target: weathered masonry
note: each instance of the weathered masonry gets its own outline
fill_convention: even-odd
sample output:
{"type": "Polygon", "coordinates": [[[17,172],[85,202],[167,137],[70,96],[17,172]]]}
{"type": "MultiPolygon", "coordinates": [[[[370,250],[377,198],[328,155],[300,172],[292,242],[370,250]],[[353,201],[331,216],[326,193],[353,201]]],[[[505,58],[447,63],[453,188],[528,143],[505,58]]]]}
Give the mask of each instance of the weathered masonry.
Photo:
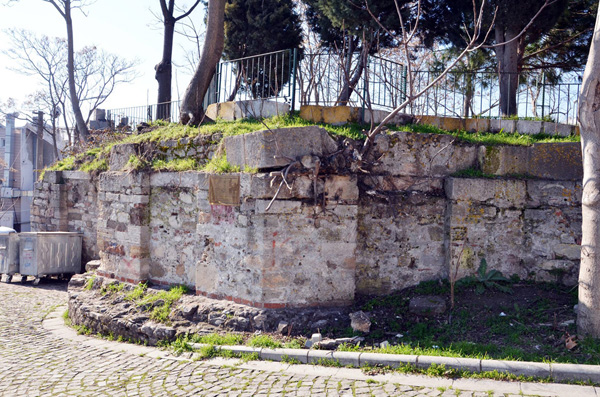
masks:
{"type": "MultiPolygon", "coordinates": [[[[458,141],[452,136],[398,132],[378,136],[368,158],[361,161],[355,151],[363,142],[335,141],[322,128],[308,127],[258,132],[224,139],[229,163],[252,167],[259,172],[218,175],[199,172],[159,173],[120,171],[130,154],[140,150],[134,145],[115,146],[111,154],[111,170],[93,179],[81,172],[46,172],[43,180],[37,183],[32,211],[33,229],[84,232],[84,259],[101,258],[100,274],[131,282],[147,280],[160,285],[186,284],[202,295],[267,308],[348,304],[356,294],[384,294],[431,279],[446,278],[457,265],[461,276],[474,272],[484,256],[491,267],[509,276],[576,283],[580,251],[581,159],[579,143],[538,144],[528,147],[502,146],[487,147],[458,141]],[[479,169],[487,178],[456,177],[458,171],[479,169]],[[276,196],[286,170],[288,175],[276,196]]],[[[212,155],[218,137],[203,137],[193,141],[161,142],[166,157],[189,156],[205,159],[212,155]]]]}

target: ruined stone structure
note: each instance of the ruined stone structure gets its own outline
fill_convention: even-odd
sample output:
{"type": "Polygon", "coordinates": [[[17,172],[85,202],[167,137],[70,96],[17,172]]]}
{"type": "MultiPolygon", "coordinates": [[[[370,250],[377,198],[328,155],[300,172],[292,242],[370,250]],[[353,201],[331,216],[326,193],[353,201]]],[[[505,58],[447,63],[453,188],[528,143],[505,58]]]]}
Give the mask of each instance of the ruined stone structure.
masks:
{"type": "MultiPolygon", "coordinates": [[[[146,280],[159,285],[184,284],[206,296],[264,308],[346,305],[358,294],[386,294],[430,279],[447,278],[458,267],[458,277],[474,273],[481,259],[507,276],[576,283],[580,251],[581,154],[578,143],[538,144],[528,147],[499,146],[487,147],[460,141],[451,136],[398,132],[377,136],[371,154],[363,160],[356,154],[362,142],[334,140],[318,127],[265,131],[225,138],[224,144],[230,164],[253,167],[259,172],[218,175],[199,172],[163,173],[121,171],[125,159],[141,150],[136,145],[112,148],[110,170],[93,179],[79,172],[49,172],[37,183],[32,212],[35,230],[53,229],[83,232],[85,259],[101,258],[100,275],[130,282],[146,280]],[[462,170],[479,170],[485,177],[458,176],[462,170]],[[287,171],[287,183],[280,184],[287,171]]],[[[204,160],[214,153],[216,139],[204,138],[183,142],[187,154],[204,160]]],[[[182,142],[163,142],[158,145],[167,157],[182,153],[182,142]]]]}

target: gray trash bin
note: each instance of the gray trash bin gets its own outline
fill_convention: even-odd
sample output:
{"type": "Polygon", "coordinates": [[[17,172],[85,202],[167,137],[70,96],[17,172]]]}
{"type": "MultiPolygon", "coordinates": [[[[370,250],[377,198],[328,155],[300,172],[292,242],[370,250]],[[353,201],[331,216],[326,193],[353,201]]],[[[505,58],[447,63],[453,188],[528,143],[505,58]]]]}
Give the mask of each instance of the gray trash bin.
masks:
{"type": "Polygon", "coordinates": [[[19,237],[15,230],[11,228],[2,226],[0,229],[0,276],[7,275],[5,280],[7,283],[11,281],[14,274],[19,272],[19,252],[18,248],[19,244],[19,237]]]}
{"type": "Polygon", "coordinates": [[[19,273],[23,276],[35,276],[34,285],[39,283],[40,278],[53,275],[64,276],[75,274],[81,272],[81,262],[82,238],[79,233],[63,232],[26,232],[19,234],[19,256],[20,260],[19,273]]]}

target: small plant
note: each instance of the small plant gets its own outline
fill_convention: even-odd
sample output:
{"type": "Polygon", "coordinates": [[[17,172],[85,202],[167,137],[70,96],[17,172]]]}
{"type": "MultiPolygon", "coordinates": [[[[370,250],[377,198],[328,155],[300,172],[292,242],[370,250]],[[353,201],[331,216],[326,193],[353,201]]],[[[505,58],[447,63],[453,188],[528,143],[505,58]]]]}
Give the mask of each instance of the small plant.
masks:
{"type": "Polygon", "coordinates": [[[282,355],[281,360],[282,362],[292,364],[301,364],[301,361],[298,360],[294,358],[292,358],[287,355],[282,355]]]}
{"type": "Polygon", "coordinates": [[[198,353],[200,359],[206,359],[211,358],[217,356],[218,352],[218,350],[212,345],[206,345],[208,346],[203,346],[198,353]]]}
{"type": "Polygon", "coordinates": [[[172,304],[176,301],[180,299],[183,294],[187,292],[187,287],[183,286],[175,286],[166,291],[161,291],[157,293],[145,295],[143,298],[137,300],[138,306],[148,306],[146,310],[151,309],[150,318],[158,322],[164,323],[168,323],[172,304]],[[163,301],[159,306],[154,304],[159,301],[163,301]]]}
{"type": "Polygon", "coordinates": [[[511,287],[500,284],[502,282],[509,282],[510,280],[503,276],[501,272],[494,269],[487,271],[487,261],[483,258],[482,258],[478,269],[475,277],[476,285],[475,289],[476,293],[480,295],[484,293],[486,289],[496,289],[502,292],[510,293],[512,292],[511,287]]]}
{"type": "Polygon", "coordinates": [[[127,293],[124,299],[130,301],[136,301],[140,299],[144,296],[147,289],[147,284],[145,283],[139,283],[131,292],[127,293]]]}
{"type": "Polygon", "coordinates": [[[100,292],[104,295],[109,294],[114,294],[119,292],[123,290],[125,286],[125,284],[115,282],[102,287],[100,292]]]}
{"type": "Polygon", "coordinates": [[[129,158],[127,163],[124,168],[129,171],[135,171],[140,170],[146,167],[147,166],[147,162],[141,158],[135,155],[131,155],[129,158]]]}
{"type": "Polygon", "coordinates": [[[96,278],[96,276],[95,274],[87,280],[85,285],[84,290],[86,290],[88,291],[92,289],[96,278]]]}

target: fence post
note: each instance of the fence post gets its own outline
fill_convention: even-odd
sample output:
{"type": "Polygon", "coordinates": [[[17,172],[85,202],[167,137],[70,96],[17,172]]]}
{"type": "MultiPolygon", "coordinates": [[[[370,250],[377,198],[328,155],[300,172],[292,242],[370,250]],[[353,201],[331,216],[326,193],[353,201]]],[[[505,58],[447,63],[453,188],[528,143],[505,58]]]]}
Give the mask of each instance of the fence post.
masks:
{"type": "Polygon", "coordinates": [[[360,122],[365,123],[365,109],[367,96],[368,84],[369,62],[369,56],[367,53],[366,57],[364,73],[363,80],[364,80],[363,87],[363,96],[362,94],[363,99],[361,117],[361,118],[360,122]]]}
{"type": "Polygon", "coordinates": [[[216,89],[215,96],[215,103],[219,103],[220,101],[221,80],[220,78],[221,70],[221,62],[219,62],[216,69],[215,74],[215,80],[216,78],[215,85],[216,89]]]}
{"type": "Polygon", "coordinates": [[[546,77],[544,71],[542,71],[542,109],[541,116],[542,120],[544,119],[545,115],[545,87],[546,89],[545,81],[546,77]]]}
{"type": "Polygon", "coordinates": [[[292,83],[291,104],[291,111],[293,112],[295,109],[295,99],[296,89],[297,67],[297,48],[294,48],[292,52],[293,53],[292,76],[292,83]]]}
{"type": "Polygon", "coordinates": [[[407,96],[407,67],[406,65],[402,65],[402,73],[403,77],[402,82],[402,98],[401,103],[405,101],[407,96]]]}

